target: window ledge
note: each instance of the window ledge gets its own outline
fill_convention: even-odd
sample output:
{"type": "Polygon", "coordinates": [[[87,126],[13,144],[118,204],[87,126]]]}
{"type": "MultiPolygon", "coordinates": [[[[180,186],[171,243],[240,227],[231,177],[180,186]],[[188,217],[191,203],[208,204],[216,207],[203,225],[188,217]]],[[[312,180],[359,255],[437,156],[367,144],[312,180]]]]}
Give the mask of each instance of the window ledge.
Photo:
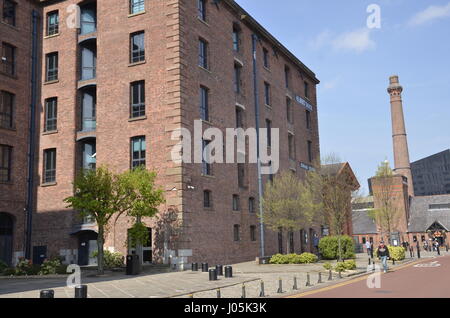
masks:
{"type": "Polygon", "coordinates": [[[47,85],[54,84],[59,82],[58,78],[57,80],[47,81],[44,82],[43,85],[47,85]]]}
{"type": "Polygon", "coordinates": [[[205,120],[201,119],[202,123],[206,124],[210,126],[213,126],[212,122],[208,120],[205,120]]]}
{"type": "Polygon", "coordinates": [[[11,185],[9,186],[13,185],[13,182],[12,181],[0,181],[0,185],[11,185]]]}
{"type": "Polygon", "coordinates": [[[57,184],[57,182],[50,182],[46,183],[42,183],[41,186],[42,187],[47,187],[56,186],[57,184]]]}
{"type": "Polygon", "coordinates": [[[209,27],[210,26],[206,21],[202,19],[198,16],[197,17],[198,21],[199,21],[205,25],[209,27]]]}
{"type": "Polygon", "coordinates": [[[132,13],[128,14],[128,18],[129,18],[145,14],[146,13],[145,9],[144,11],[141,11],[136,13],[132,13]]]}
{"type": "Polygon", "coordinates": [[[209,175],[201,174],[201,176],[207,178],[211,179],[215,179],[216,177],[212,175],[209,175]]]}
{"type": "Polygon", "coordinates": [[[135,62],[131,63],[129,63],[128,67],[131,67],[143,64],[147,64],[146,63],[145,59],[144,61],[135,62]]]}
{"type": "Polygon", "coordinates": [[[266,107],[271,110],[272,110],[272,106],[267,104],[265,104],[265,108],[266,107]]]}
{"type": "Polygon", "coordinates": [[[0,130],[3,130],[15,132],[18,130],[14,127],[4,127],[0,126],[0,130]]]}
{"type": "Polygon", "coordinates": [[[12,29],[17,30],[15,31],[20,31],[21,29],[16,26],[10,24],[2,21],[0,21],[0,24],[10,27],[12,29]]]}
{"type": "Polygon", "coordinates": [[[143,116],[131,118],[128,119],[129,122],[133,122],[137,121],[146,120],[147,118],[146,114],[145,116],[143,116]]]}
{"type": "Polygon", "coordinates": [[[214,208],[212,207],[204,207],[205,212],[206,211],[213,212],[214,210],[214,208]]]}
{"type": "Polygon", "coordinates": [[[265,66],[262,67],[266,70],[266,71],[271,72],[270,68],[265,66]]]}
{"type": "Polygon", "coordinates": [[[209,72],[207,73],[212,74],[211,70],[208,69],[203,67],[204,66],[198,65],[198,67],[204,71],[209,72]]]}
{"type": "Polygon", "coordinates": [[[44,36],[44,39],[47,39],[59,36],[60,35],[59,31],[58,33],[50,35],[44,36]]]}
{"type": "Polygon", "coordinates": [[[41,134],[44,135],[50,135],[58,133],[58,130],[53,130],[51,131],[45,131],[41,134]]]}
{"type": "Polygon", "coordinates": [[[14,74],[14,75],[1,71],[0,70],[0,74],[1,74],[10,78],[17,80],[18,78],[18,76],[14,74]]]}

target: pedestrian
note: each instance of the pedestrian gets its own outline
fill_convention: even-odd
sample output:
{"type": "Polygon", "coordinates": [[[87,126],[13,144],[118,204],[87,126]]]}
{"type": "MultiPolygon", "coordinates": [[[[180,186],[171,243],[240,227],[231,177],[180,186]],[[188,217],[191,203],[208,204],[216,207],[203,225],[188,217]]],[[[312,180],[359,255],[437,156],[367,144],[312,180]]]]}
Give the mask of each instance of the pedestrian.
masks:
{"type": "Polygon", "coordinates": [[[366,241],[365,245],[366,247],[367,253],[370,257],[371,255],[371,250],[372,246],[370,242],[371,241],[366,241]]]}
{"type": "Polygon", "coordinates": [[[317,251],[318,254],[319,252],[319,238],[317,234],[317,233],[314,234],[313,243],[315,251],[317,251]]]}
{"type": "Polygon", "coordinates": [[[428,251],[428,242],[425,240],[424,239],[423,247],[425,251],[428,251]]]}
{"type": "Polygon", "coordinates": [[[384,274],[385,273],[389,270],[388,269],[387,261],[390,256],[388,247],[384,244],[384,241],[381,241],[379,247],[378,245],[377,256],[380,259],[383,265],[384,274]]]}

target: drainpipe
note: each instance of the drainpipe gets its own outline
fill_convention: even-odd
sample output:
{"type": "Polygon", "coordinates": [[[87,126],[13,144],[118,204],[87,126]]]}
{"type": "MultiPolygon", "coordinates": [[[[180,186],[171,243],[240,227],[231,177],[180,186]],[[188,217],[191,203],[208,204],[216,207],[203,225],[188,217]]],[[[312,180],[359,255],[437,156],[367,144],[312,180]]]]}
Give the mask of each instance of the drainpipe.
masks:
{"type": "Polygon", "coordinates": [[[258,89],[258,84],[257,61],[257,42],[259,39],[257,35],[253,33],[252,38],[253,60],[253,78],[254,90],[255,112],[255,117],[257,144],[257,163],[258,185],[259,208],[260,218],[260,243],[261,253],[260,257],[263,258],[265,255],[265,246],[264,227],[264,223],[262,201],[263,190],[262,181],[261,169],[260,150],[260,134],[259,129],[260,127],[259,122],[260,112],[259,108],[258,89]]]}
{"type": "Polygon", "coordinates": [[[38,22],[39,16],[37,11],[33,10],[32,13],[32,52],[31,75],[31,102],[30,107],[29,128],[28,169],[27,192],[26,216],[25,251],[25,259],[31,259],[32,233],[32,219],[34,204],[34,173],[35,151],[35,135],[34,137],[36,121],[35,123],[37,96],[37,78],[38,74],[37,70],[38,58],[38,22]]]}

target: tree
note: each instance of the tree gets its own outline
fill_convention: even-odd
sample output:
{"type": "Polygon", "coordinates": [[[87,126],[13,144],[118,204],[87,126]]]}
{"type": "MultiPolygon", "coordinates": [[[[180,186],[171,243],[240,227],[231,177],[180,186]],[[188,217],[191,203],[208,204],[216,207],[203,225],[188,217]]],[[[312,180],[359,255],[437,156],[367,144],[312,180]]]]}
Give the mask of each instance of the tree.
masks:
{"type": "Polygon", "coordinates": [[[369,216],[374,220],[381,230],[381,235],[387,234],[388,242],[391,243],[391,232],[397,228],[400,215],[400,210],[397,205],[393,180],[394,174],[387,160],[379,165],[375,176],[372,180],[373,189],[377,207],[369,211],[369,216]]]}
{"type": "MultiPolygon", "coordinates": [[[[302,205],[302,192],[303,186],[300,180],[292,173],[287,171],[284,171],[275,177],[272,183],[268,183],[264,192],[263,199],[262,198],[264,213],[264,222],[267,227],[274,231],[278,231],[280,229],[288,231],[295,231],[299,230],[312,222],[314,215],[314,209],[302,205]]],[[[288,253],[290,249],[290,241],[288,235],[287,244],[288,253]]]]}

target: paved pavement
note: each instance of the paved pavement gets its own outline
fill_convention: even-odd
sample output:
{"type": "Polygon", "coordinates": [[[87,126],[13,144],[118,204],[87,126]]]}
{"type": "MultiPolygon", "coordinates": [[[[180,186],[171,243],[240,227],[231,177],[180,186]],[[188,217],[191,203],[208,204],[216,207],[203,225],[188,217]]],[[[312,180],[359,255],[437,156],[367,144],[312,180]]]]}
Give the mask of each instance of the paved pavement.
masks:
{"type": "MultiPolygon", "coordinates": [[[[219,287],[222,298],[241,298],[245,283],[245,297],[250,298],[259,297],[261,289],[261,281],[264,281],[265,297],[282,297],[298,293],[293,287],[295,276],[299,290],[306,291],[350,280],[353,275],[367,272],[368,258],[367,254],[358,254],[356,259],[357,265],[357,270],[343,273],[343,278],[339,278],[337,273],[333,273],[332,281],[328,281],[328,274],[323,267],[324,262],[305,265],[258,265],[253,262],[249,262],[233,265],[233,278],[225,278],[221,275],[218,281],[209,281],[207,273],[187,271],[183,272],[147,272],[137,276],[127,276],[122,273],[110,272],[103,277],[90,277],[84,273],[81,283],[88,285],[88,298],[152,298],[173,297],[216,298],[219,287]],[[282,294],[278,293],[280,278],[282,282],[282,294]],[[305,286],[309,273],[311,286],[305,286]],[[318,283],[319,271],[321,274],[323,283],[318,283]]],[[[17,298],[34,298],[39,297],[39,291],[43,289],[54,289],[56,298],[73,298],[74,290],[66,286],[66,276],[56,278],[0,278],[0,297],[17,298]]],[[[436,253],[425,253],[423,257],[433,257],[436,253]]],[[[408,258],[403,262],[397,264],[397,266],[412,260],[408,258]]]]}

